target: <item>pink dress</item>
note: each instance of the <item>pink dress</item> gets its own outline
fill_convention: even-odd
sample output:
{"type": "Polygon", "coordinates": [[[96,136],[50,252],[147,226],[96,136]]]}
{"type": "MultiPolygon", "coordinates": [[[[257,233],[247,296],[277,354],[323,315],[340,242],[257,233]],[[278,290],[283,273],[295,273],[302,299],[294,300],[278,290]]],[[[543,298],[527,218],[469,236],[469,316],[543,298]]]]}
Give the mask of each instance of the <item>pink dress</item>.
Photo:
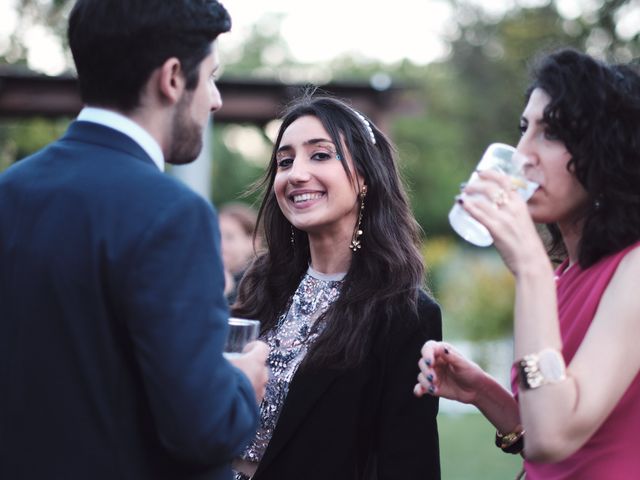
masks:
{"type": "MultiPolygon", "coordinates": [[[[531,480],[577,479],[582,480],[623,480],[640,478],[640,372],[634,379],[614,410],[589,440],[575,453],[561,462],[550,464],[542,464],[525,461],[526,479],[531,480]]],[[[640,246],[640,241],[619,252],[606,257],[584,271],[577,264],[565,272],[567,261],[557,269],[557,291],[560,326],[563,344],[563,355],[568,365],[571,361],[582,341],[592,321],[603,293],[622,259],[631,250],[640,246]]],[[[630,292],[635,292],[640,284],[628,286],[630,292]]]]}

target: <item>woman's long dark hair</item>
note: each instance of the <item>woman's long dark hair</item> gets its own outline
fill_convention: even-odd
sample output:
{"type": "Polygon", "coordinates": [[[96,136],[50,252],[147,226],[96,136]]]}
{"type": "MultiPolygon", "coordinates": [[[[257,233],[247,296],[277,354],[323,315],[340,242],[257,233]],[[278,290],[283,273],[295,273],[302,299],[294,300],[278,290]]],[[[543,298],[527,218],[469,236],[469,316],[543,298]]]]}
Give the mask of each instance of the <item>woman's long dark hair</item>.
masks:
{"type": "Polygon", "coordinates": [[[264,331],[274,328],[278,319],[287,309],[291,298],[308,268],[310,256],[307,234],[292,227],[279,208],[273,189],[276,166],[276,153],[285,130],[300,117],[313,116],[320,120],[335,145],[346,173],[353,181],[342,146],[343,142],[352,157],[354,168],[364,179],[367,189],[362,227],[362,249],[354,253],[339,296],[325,314],[326,327],[310,350],[305,360],[305,366],[344,368],[357,366],[367,355],[376,321],[382,319],[382,328],[388,328],[390,320],[405,321],[416,308],[418,291],[424,281],[424,265],[419,251],[420,229],[411,212],[396,166],[393,148],[385,136],[370,122],[375,139],[375,145],[364,122],[352,108],[342,101],[328,96],[308,93],[292,103],[284,113],[269,166],[260,185],[265,190],[257,221],[262,224],[267,251],[255,260],[240,284],[238,299],[232,309],[235,316],[260,319],[264,331]]]}
{"type": "MultiPolygon", "coordinates": [[[[640,75],[629,66],[605,64],[573,49],[563,49],[542,58],[534,70],[533,81],[527,93],[527,100],[535,87],[543,90],[552,98],[544,111],[543,118],[550,131],[564,142],[571,157],[567,167],[577,178],[589,195],[589,203],[584,214],[584,225],[578,250],[578,261],[583,268],[589,267],[605,256],[618,251],[640,239],[640,75]]],[[[558,226],[548,225],[551,236],[550,255],[566,254],[558,226]]]]}

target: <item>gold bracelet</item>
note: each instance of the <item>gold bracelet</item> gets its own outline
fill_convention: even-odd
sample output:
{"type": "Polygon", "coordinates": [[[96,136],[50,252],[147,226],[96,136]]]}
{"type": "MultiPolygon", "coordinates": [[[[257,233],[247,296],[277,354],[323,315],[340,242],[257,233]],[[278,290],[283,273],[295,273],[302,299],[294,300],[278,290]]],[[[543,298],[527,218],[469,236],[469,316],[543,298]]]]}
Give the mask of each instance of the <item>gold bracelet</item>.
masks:
{"type": "Polygon", "coordinates": [[[517,373],[520,387],[525,390],[538,388],[547,384],[560,382],[566,379],[566,369],[564,359],[560,352],[551,348],[547,348],[535,354],[525,355],[522,359],[518,360],[514,363],[517,373]]]}
{"type": "Polygon", "coordinates": [[[503,434],[496,430],[495,443],[500,449],[507,453],[517,454],[523,450],[524,444],[522,440],[525,433],[524,428],[519,424],[511,433],[503,434]]]}

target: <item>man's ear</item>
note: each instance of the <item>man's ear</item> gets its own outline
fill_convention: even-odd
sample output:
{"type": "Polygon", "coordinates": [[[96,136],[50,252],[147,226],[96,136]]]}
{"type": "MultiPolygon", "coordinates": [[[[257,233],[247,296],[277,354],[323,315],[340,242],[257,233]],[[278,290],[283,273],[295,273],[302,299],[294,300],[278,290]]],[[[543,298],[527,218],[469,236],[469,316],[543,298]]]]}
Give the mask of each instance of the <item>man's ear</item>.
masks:
{"type": "Polygon", "coordinates": [[[184,91],[186,82],[180,61],[177,58],[173,57],[165,61],[160,68],[159,73],[159,88],[161,97],[163,97],[171,104],[177,103],[184,91]]]}

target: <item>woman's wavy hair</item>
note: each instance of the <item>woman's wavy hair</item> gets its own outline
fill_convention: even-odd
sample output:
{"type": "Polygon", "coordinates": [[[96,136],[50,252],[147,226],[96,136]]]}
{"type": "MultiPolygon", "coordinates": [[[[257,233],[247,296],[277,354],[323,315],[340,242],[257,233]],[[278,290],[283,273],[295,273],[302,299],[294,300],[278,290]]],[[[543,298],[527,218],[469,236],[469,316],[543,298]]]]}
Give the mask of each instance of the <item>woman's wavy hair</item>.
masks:
{"type": "Polygon", "coordinates": [[[421,231],[413,216],[396,166],[394,149],[383,133],[369,119],[370,131],[357,112],[343,101],[324,94],[308,92],[291,103],[284,113],[267,171],[256,187],[264,190],[257,222],[262,225],[267,248],[265,253],[256,259],[245,275],[239,287],[238,301],[231,308],[235,316],[260,319],[263,332],[274,328],[279,318],[289,307],[291,298],[307,270],[310,260],[309,242],[306,233],[292,227],[278,206],[273,188],[276,171],[276,155],[284,132],[294,121],[305,116],[315,116],[323,125],[335,145],[346,174],[357,189],[355,176],[350,172],[344,152],[344,146],[350,152],[355,169],[368,186],[361,228],[364,233],[361,238],[362,248],[354,253],[339,296],[324,315],[325,327],[307,355],[304,365],[342,369],[358,365],[368,353],[375,320],[384,319],[381,328],[389,328],[391,319],[406,321],[416,311],[418,290],[424,284],[424,266],[419,250],[421,231]]]}
{"type": "MultiPolygon", "coordinates": [[[[588,193],[589,202],[584,213],[584,224],[579,247],[579,263],[584,268],[589,267],[605,256],[618,251],[640,239],[640,75],[631,65],[608,65],[578,51],[566,48],[542,57],[533,70],[533,81],[526,93],[527,100],[535,88],[541,88],[552,98],[544,110],[543,119],[551,133],[563,141],[571,157],[567,167],[576,177],[588,193]]],[[[551,236],[549,251],[552,256],[565,256],[566,252],[557,224],[547,225],[551,236]]]]}

